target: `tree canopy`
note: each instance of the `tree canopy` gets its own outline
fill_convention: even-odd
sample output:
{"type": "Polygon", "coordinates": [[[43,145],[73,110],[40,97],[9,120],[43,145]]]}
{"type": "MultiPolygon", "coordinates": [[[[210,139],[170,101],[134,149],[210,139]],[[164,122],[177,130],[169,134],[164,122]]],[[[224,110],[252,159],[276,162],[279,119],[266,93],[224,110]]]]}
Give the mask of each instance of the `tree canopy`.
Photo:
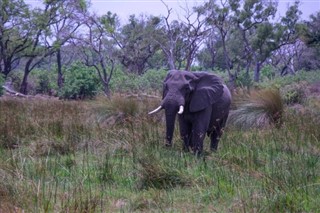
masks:
{"type": "Polygon", "coordinates": [[[64,86],[64,66],[79,62],[88,67],[93,67],[103,87],[104,93],[108,95],[113,74],[120,69],[124,72],[140,75],[151,69],[221,70],[227,73],[231,85],[235,85],[237,78],[243,74],[257,82],[261,79],[261,70],[266,66],[272,66],[280,76],[301,70],[319,69],[320,63],[317,59],[320,51],[320,12],[311,15],[309,20],[302,20],[298,1],[290,5],[283,17],[277,17],[277,3],[273,1],[255,0],[226,0],[220,1],[210,0],[193,8],[185,7],[177,20],[173,16],[173,10],[163,2],[163,6],[168,10],[164,16],[142,15],[132,14],[125,23],[121,23],[117,14],[110,11],[105,14],[99,15],[91,11],[89,2],[84,0],[78,1],[72,0],[60,1],[56,0],[48,1],[42,1],[42,7],[32,7],[22,0],[2,0],[0,4],[0,72],[7,79],[14,70],[20,70],[24,73],[20,83],[20,92],[27,94],[28,90],[28,76],[35,68],[43,68],[44,72],[53,69],[57,76],[56,81],[58,90],[64,86]]]}

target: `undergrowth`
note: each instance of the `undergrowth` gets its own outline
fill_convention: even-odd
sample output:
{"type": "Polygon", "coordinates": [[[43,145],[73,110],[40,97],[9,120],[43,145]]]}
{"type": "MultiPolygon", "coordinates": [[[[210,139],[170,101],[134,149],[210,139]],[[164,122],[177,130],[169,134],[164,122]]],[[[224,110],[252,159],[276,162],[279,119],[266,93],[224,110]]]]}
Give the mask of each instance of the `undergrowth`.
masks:
{"type": "MultiPolygon", "coordinates": [[[[149,117],[146,113],[158,105],[159,100],[155,98],[118,96],[110,99],[98,99],[93,101],[69,102],[54,100],[40,100],[0,99],[0,212],[20,211],[31,212],[147,212],[151,211],[162,212],[283,212],[318,212],[320,200],[320,145],[319,120],[311,113],[305,113],[284,109],[282,116],[282,125],[276,128],[272,127],[261,129],[249,129],[245,131],[234,128],[226,128],[220,143],[220,148],[216,153],[206,152],[204,157],[198,158],[189,153],[183,152],[181,142],[176,128],[173,148],[164,147],[164,127],[163,112],[149,117]]],[[[209,139],[205,140],[205,150],[209,150],[209,139]]]]}

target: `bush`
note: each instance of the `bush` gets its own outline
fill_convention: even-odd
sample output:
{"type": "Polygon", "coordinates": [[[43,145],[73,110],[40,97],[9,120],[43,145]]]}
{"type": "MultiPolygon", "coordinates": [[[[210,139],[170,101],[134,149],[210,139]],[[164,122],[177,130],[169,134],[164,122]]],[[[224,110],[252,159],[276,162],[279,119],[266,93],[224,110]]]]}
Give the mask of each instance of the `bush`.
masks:
{"type": "Polygon", "coordinates": [[[65,80],[63,88],[59,91],[59,97],[65,99],[80,99],[91,98],[95,96],[99,88],[99,80],[96,75],[95,71],[92,69],[87,67],[80,63],[74,63],[74,64],[69,67],[69,68],[65,70],[65,80]]]}
{"type": "Polygon", "coordinates": [[[293,83],[297,83],[303,81],[307,81],[305,82],[311,83],[315,82],[320,81],[320,72],[319,70],[313,71],[305,71],[301,70],[294,75],[287,75],[282,77],[278,77],[268,81],[266,81],[259,83],[259,87],[264,88],[266,88],[275,87],[279,89],[285,86],[293,83]]]}
{"type": "Polygon", "coordinates": [[[271,65],[267,65],[263,67],[260,72],[261,72],[261,80],[263,81],[267,80],[271,80],[274,79],[276,73],[275,73],[274,69],[271,65]]]}
{"type": "Polygon", "coordinates": [[[163,81],[165,78],[167,74],[167,70],[150,70],[146,72],[146,73],[139,77],[139,87],[140,89],[145,91],[148,90],[158,90],[158,91],[162,90],[163,85],[163,81]]]}
{"type": "Polygon", "coordinates": [[[301,83],[296,83],[289,85],[284,86],[284,87],[280,89],[282,98],[287,105],[297,104],[301,104],[305,101],[306,97],[306,95],[304,91],[305,88],[307,83],[303,82],[301,83]]]}
{"type": "Polygon", "coordinates": [[[43,70],[38,69],[33,71],[31,76],[35,79],[35,93],[38,94],[51,94],[53,90],[57,90],[56,77],[57,76],[56,72],[55,72],[44,70],[43,70]]]}
{"type": "Polygon", "coordinates": [[[250,77],[251,73],[247,73],[244,69],[242,72],[240,72],[236,79],[236,85],[240,87],[245,87],[250,88],[253,84],[252,78],[251,75],[250,77]]]}
{"type": "Polygon", "coordinates": [[[2,96],[4,92],[3,91],[3,87],[1,86],[3,86],[5,81],[3,76],[4,75],[0,74],[0,96],[2,96]]]}
{"type": "Polygon", "coordinates": [[[138,75],[124,72],[119,69],[113,76],[110,83],[110,87],[112,91],[117,92],[133,92],[135,93],[143,91],[144,92],[161,90],[162,88],[162,83],[164,79],[167,74],[167,70],[150,70],[146,72],[142,75],[138,75]]]}

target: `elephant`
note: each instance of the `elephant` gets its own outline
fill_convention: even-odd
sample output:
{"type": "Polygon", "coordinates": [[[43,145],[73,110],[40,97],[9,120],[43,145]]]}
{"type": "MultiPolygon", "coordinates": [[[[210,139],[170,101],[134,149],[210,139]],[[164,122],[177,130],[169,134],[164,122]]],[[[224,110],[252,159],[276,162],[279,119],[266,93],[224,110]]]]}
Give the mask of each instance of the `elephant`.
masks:
{"type": "Polygon", "coordinates": [[[206,72],[195,72],[175,70],[168,71],[168,72],[163,84],[163,96],[159,107],[148,113],[151,114],[156,113],[163,109],[165,110],[166,128],[166,146],[172,146],[172,141],[176,116],[178,113],[178,118],[180,130],[180,135],[183,141],[183,149],[188,152],[192,150],[194,154],[201,155],[203,151],[203,141],[207,133],[211,140],[210,149],[213,151],[217,151],[219,140],[223,132],[229,113],[231,102],[231,93],[221,78],[213,74],[206,72]]]}

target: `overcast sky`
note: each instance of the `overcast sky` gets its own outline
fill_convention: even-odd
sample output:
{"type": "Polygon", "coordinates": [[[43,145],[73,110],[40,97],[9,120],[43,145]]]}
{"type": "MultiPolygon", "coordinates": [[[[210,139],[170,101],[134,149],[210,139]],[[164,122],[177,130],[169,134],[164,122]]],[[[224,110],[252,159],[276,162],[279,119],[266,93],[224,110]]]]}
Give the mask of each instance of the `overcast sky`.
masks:
{"type": "MultiPolygon", "coordinates": [[[[126,21],[130,14],[139,14],[143,13],[155,15],[166,15],[167,11],[163,3],[159,0],[91,0],[92,4],[92,9],[98,13],[103,14],[109,11],[116,13],[121,17],[122,21],[126,21]]],[[[202,4],[208,0],[163,0],[170,8],[172,8],[176,15],[178,14],[183,15],[183,10],[180,8],[186,8],[186,4],[191,8],[192,6],[202,4]]],[[[313,13],[320,11],[320,0],[300,0],[300,9],[303,13],[302,17],[305,19],[309,17],[313,13]]],[[[293,4],[295,0],[278,0],[279,4],[278,13],[283,16],[289,4],[293,4]]]]}
{"type": "MultiPolygon", "coordinates": [[[[91,9],[101,15],[105,14],[109,11],[117,13],[120,18],[122,22],[127,22],[129,15],[134,14],[138,15],[142,13],[150,15],[166,15],[167,11],[163,3],[159,0],[91,0],[92,5],[91,9]]],[[[186,8],[186,3],[191,9],[192,6],[202,4],[209,0],[163,0],[170,8],[172,8],[176,18],[177,15],[183,16],[183,10],[180,8],[186,8]]],[[[300,0],[300,9],[303,13],[302,18],[307,20],[311,13],[312,14],[320,10],[320,0],[300,0]]],[[[284,15],[288,5],[293,4],[295,0],[278,0],[279,4],[278,10],[278,14],[282,16],[284,15]]],[[[25,2],[34,5],[39,4],[39,0],[25,0],[25,2]]]]}

